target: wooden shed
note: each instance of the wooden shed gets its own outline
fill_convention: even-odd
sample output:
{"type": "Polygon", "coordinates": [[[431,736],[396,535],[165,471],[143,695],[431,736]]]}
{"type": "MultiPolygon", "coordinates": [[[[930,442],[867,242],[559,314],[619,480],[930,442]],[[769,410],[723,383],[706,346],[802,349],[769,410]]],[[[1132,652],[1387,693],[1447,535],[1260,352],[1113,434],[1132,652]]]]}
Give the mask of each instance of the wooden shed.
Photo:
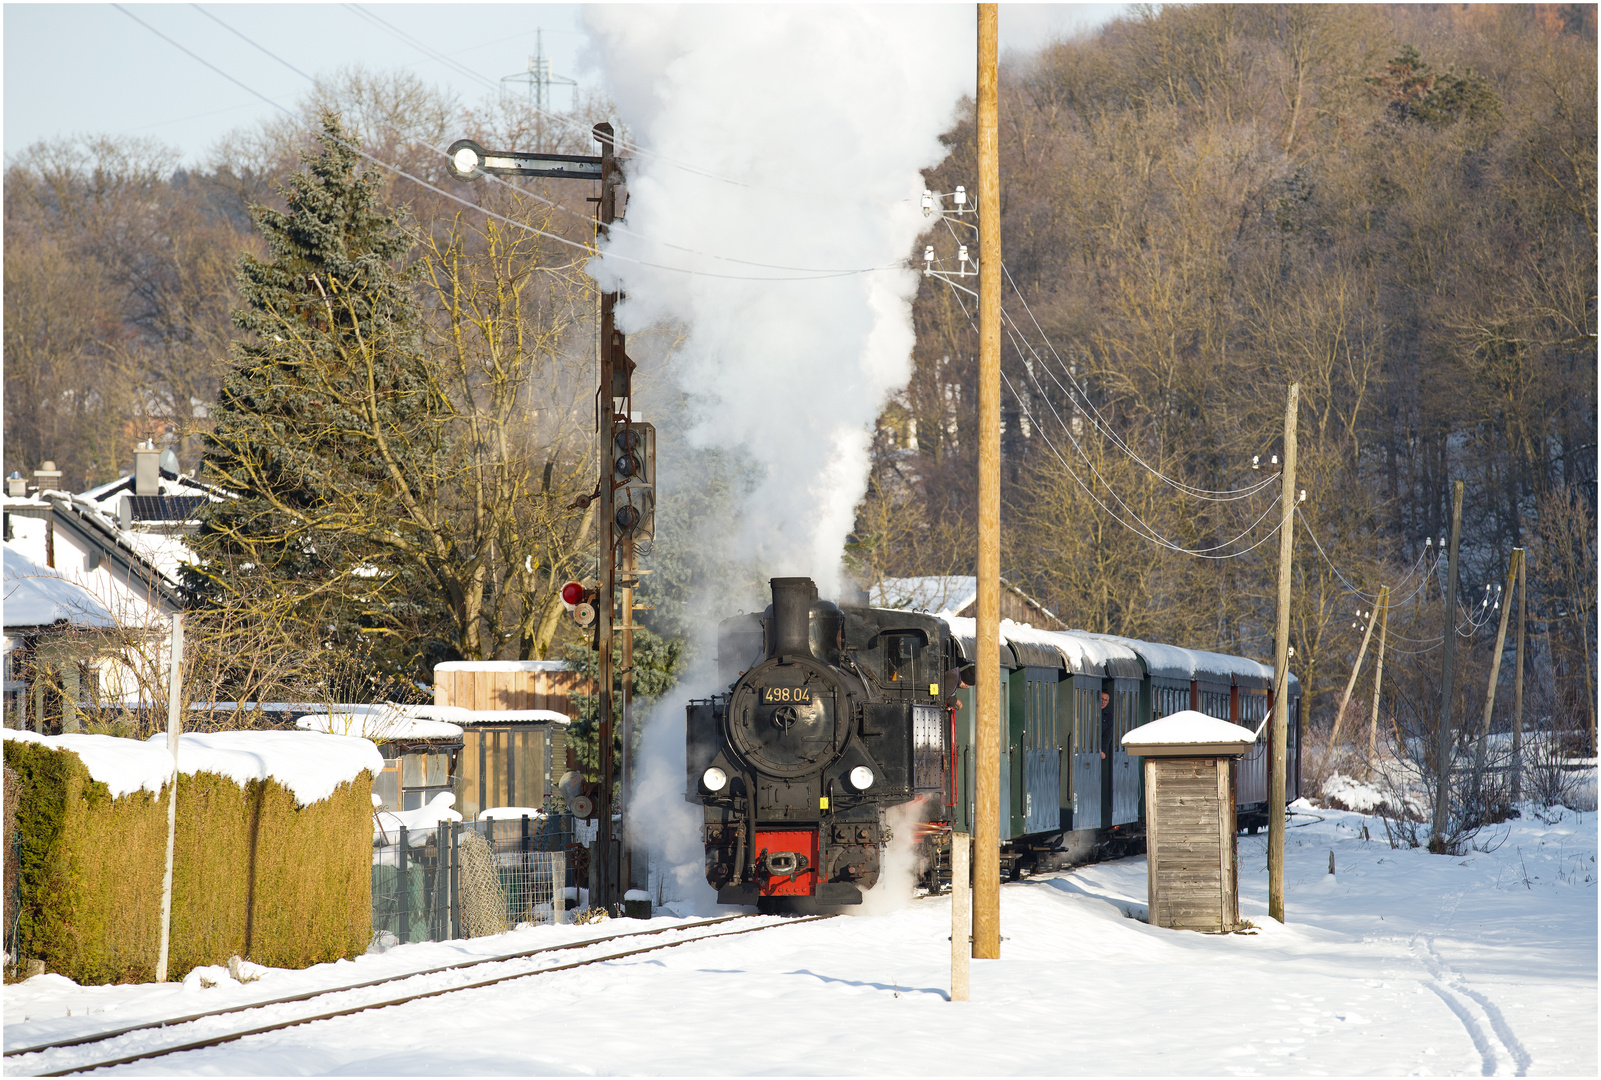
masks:
{"type": "Polygon", "coordinates": [[[572,695],[590,690],[589,681],[559,661],[459,661],[442,663],[435,667],[435,705],[469,710],[466,714],[451,712],[451,721],[462,726],[463,734],[454,780],[457,809],[470,821],[486,809],[502,807],[542,808],[556,791],[562,773],[569,768],[566,730],[577,711],[572,695]]]}
{"type": "Polygon", "coordinates": [[[1142,757],[1145,784],[1148,873],[1148,920],[1151,925],[1218,933],[1229,932],[1239,927],[1235,805],[1236,762],[1255,743],[1254,731],[1192,710],[1183,710],[1133,730],[1121,740],[1128,754],[1142,757]]]}

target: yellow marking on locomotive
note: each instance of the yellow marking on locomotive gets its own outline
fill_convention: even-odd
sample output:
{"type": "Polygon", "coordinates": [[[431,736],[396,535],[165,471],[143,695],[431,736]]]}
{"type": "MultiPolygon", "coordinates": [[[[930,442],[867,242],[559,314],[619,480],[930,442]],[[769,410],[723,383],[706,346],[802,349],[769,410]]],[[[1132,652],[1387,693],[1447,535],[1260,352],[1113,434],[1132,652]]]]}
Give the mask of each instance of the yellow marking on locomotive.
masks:
{"type": "Polygon", "coordinates": [[[819,800],[819,809],[825,810],[829,809],[829,797],[825,796],[821,796],[819,800]]]}
{"type": "Polygon", "coordinates": [[[796,687],[772,686],[763,689],[762,698],[763,702],[791,702],[805,704],[809,704],[811,700],[809,688],[796,687]]]}
{"type": "Polygon", "coordinates": [[[939,683],[931,683],[929,686],[929,692],[930,696],[938,697],[939,693],[939,683]]]}

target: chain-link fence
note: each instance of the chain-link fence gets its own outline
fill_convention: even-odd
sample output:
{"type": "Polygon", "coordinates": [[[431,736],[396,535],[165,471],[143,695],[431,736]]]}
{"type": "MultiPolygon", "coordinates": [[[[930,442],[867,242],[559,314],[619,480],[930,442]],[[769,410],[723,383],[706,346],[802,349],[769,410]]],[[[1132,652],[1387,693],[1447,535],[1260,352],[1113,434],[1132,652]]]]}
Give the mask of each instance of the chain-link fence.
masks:
{"type": "Polygon", "coordinates": [[[573,842],[572,818],[566,814],[442,824],[433,829],[381,831],[373,847],[372,895],[374,943],[381,949],[399,943],[481,936],[511,930],[522,924],[566,922],[566,888],[576,884],[567,853],[573,842]]]}

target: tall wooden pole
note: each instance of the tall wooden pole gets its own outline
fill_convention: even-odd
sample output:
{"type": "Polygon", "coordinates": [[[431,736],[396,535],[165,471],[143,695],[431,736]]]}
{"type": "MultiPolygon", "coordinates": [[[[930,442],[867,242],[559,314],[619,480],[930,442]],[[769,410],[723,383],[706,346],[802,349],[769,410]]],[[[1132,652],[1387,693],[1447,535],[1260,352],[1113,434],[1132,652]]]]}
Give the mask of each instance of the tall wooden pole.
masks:
{"type": "Polygon", "coordinates": [[[155,982],[166,982],[169,958],[172,896],[175,854],[176,801],[179,776],[179,757],[181,728],[181,668],[183,657],[183,613],[174,613],[171,617],[171,632],[168,721],[168,748],[174,764],[170,782],[166,850],[161,903],[159,944],[155,976],[155,982]]]}
{"type": "Polygon", "coordinates": [[[976,741],[973,957],[998,958],[1000,954],[999,903],[999,677],[1000,347],[1000,292],[1001,252],[999,210],[998,112],[998,5],[978,4],[977,130],[980,248],[979,281],[978,498],[976,741]]]}
{"type": "Polygon", "coordinates": [[[1512,781],[1511,800],[1515,804],[1522,799],[1522,738],[1524,655],[1526,617],[1525,561],[1520,558],[1518,568],[1518,619],[1515,662],[1514,691],[1515,696],[1512,741],[1512,781]]]}
{"type": "Polygon", "coordinates": [[[1338,738],[1344,725],[1346,711],[1368,647],[1378,615],[1377,608],[1369,612],[1366,626],[1358,655],[1342,697],[1329,738],[1329,752],[1333,753],[1338,743],[1338,738]]]}
{"type": "Polygon", "coordinates": [[[1295,483],[1299,383],[1292,383],[1288,389],[1283,444],[1284,458],[1281,491],[1282,514],[1281,518],[1275,658],[1274,697],[1270,730],[1269,821],[1268,863],[1269,881],[1269,916],[1283,923],[1284,919],[1284,855],[1286,820],[1285,802],[1289,691],[1288,651],[1294,516],[1296,505],[1295,483]]]}
{"type": "Polygon", "coordinates": [[[1449,784],[1452,753],[1452,705],[1457,601],[1458,559],[1464,481],[1454,481],[1452,487],[1452,520],[1448,561],[1448,575],[1444,629],[1444,648],[1441,701],[1437,724],[1435,754],[1437,780],[1429,849],[1436,854],[1445,853],[1445,839],[1449,830],[1449,784]]]}
{"type": "Polygon", "coordinates": [[[1477,806],[1481,792],[1482,772],[1485,766],[1488,734],[1491,726],[1495,699],[1511,606],[1511,593],[1516,581],[1518,568],[1523,555],[1523,548],[1513,548],[1509,562],[1509,568],[1500,607],[1501,611],[1489,678],[1483,714],[1476,744],[1472,784],[1473,804],[1477,806]]]}
{"type": "Polygon", "coordinates": [[[1369,778],[1376,760],[1376,733],[1380,702],[1389,600],[1389,585],[1381,588],[1380,601],[1380,624],[1369,732],[1367,760],[1369,778]]]}

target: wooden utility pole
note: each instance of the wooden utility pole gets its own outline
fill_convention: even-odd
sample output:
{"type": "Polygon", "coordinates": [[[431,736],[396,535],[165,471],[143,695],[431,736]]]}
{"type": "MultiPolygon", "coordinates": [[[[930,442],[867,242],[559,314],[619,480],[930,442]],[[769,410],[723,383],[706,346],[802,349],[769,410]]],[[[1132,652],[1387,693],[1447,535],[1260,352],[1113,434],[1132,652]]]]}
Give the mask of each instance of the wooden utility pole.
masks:
{"type": "Polygon", "coordinates": [[[951,887],[952,907],[951,930],[951,1001],[969,1001],[969,959],[972,946],[971,881],[971,836],[964,832],[953,832],[951,839],[951,887]]]}
{"type": "Polygon", "coordinates": [[[977,131],[980,249],[979,267],[978,492],[978,532],[976,642],[976,742],[973,958],[998,958],[1000,954],[999,903],[999,747],[1000,736],[999,649],[1000,379],[1000,292],[1001,252],[999,210],[998,110],[998,5],[977,5],[977,131]]]}
{"type": "MultiPolygon", "coordinates": [[[[599,491],[599,603],[597,609],[599,759],[601,775],[596,804],[598,827],[590,871],[591,905],[610,908],[615,901],[613,844],[611,835],[612,795],[615,774],[612,738],[614,715],[613,619],[616,600],[616,499],[612,472],[614,432],[617,426],[616,397],[626,397],[626,360],[616,355],[621,350],[614,315],[617,293],[607,292],[601,295],[599,377],[597,404],[599,491]],[[618,396],[617,374],[622,373],[625,393],[618,396]]],[[[601,147],[601,190],[599,206],[600,235],[605,236],[616,215],[616,189],[620,180],[616,166],[612,126],[608,122],[595,125],[594,134],[601,147]]]]}
{"type": "Polygon", "coordinates": [[[1288,654],[1294,514],[1296,507],[1295,485],[1299,383],[1292,383],[1288,389],[1283,444],[1283,468],[1281,490],[1280,552],[1275,649],[1274,697],[1270,730],[1269,817],[1268,867],[1269,877],[1269,916],[1281,922],[1285,920],[1284,901],[1284,854],[1286,819],[1287,716],[1289,711],[1288,654]]]}
{"type": "Polygon", "coordinates": [[[1445,852],[1445,839],[1449,830],[1449,785],[1452,754],[1452,702],[1456,630],[1455,621],[1457,605],[1458,560],[1464,481],[1454,481],[1452,487],[1452,519],[1448,560],[1448,577],[1444,626],[1443,686],[1437,725],[1435,755],[1437,782],[1429,845],[1430,851],[1439,854],[1445,852]]]}
{"type": "Polygon", "coordinates": [[[1340,702],[1329,740],[1329,752],[1333,753],[1338,744],[1338,739],[1344,725],[1346,711],[1366,653],[1378,615],[1377,608],[1368,613],[1367,623],[1359,652],[1340,702]]]}
{"type": "Polygon", "coordinates": [[[1518,620],[1515,657],[1514,692],[1515,698],[1512,743],[1512,776],[1511,799],[1514,805],[1522,799],[1522,738],[1524,653],[1526,617],[1525,561],[1520,557],[1518,567],[1518,620]]]}
{"type": "Polygon", "coordinates": [[[1379,712],[1389,601],[1389,586],[1384,586],[1381,590],[1379,603],[1380,609],[1380,621],[1379,640],[1377,652],[1367,754],[1368,770],[1367,776],[1371,776],[1373,766],[1376,761],[1376,731],[1379,712]]]}
{"type": "Polygon", "coordinates": [[[168,748],[172,758],[173,766],[170,783],[165,863],[161,903],[159,945],[155,976],[155,982],[165,982],[167,978],[170,944],[171,910],[175,855],[176,804],[179,776],[179,758],[181,727],[181,668],[183,657],[183,613],[174,613],[171,617],[171,632],[168,723],[168,748]]]}
{"type": "Polygon", "coordinates": [[[1488,733],[1490,729],[1506,633],[1511,607],[1511,594],[1517,579],[1518,568],[1522,561],[1523,549],[1513,548],[1509,562],[1509,568],[1500,605],[1501,611],[1489,678],[1483,714],[1476,744],[1472,783],[1472,803],[1477,806],[1481,793],[1482,773],[1485,766],[1488,733]]]}

